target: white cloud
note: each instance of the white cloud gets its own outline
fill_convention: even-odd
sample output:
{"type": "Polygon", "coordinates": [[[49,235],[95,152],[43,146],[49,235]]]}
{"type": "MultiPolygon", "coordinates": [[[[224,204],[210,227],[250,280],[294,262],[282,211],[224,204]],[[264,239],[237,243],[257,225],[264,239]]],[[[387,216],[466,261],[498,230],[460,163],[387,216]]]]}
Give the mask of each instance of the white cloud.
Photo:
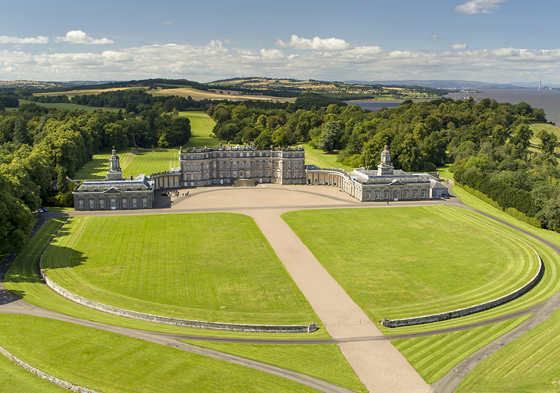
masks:
{"type": "Polygon", "coordinates": [[[466,49],[467,46],[466,43],[458,44],[460,43],[456,43],[454,44],[450,44],[448,45],[448,49],[460,50],[461,49],[466,49]]]}
{"type": "Polygon", "coordinates": [[[330,51],[343,50],[349,48],[350,45],[345,41],[341,39],[333,38],[322,39],[317,36],[312,39],[301,38],[294,34],[291,37],[289,42],[285,42],[280,39],[276,40],[276,45],[283,47],[288,47],[293,49],[306,50],[316,50],[320,51],[323,50],[330,51]]]}
{"type": "Polygon", "coordinates": [[[69,32],[63,37],[55,37],[54,40],[56,42],[67,42],[75,44],[112,44],[115,42],[107,38],[98,39],[94,39],[90,37],[84,32],[80,30],[74,30],[69,32]]]}
{"type": "Polygon", "coordinates": [[[0,36],[0,44],[16,44],[20,45],[21,44],[45,44],[49,42],[49,38],[44,36],[22,38],[6,36],[2,35],[4,36],[0,36]]]}
{"type": "Polygon", "coordinates": [[[437,35],[434,33],[430,35],[430,39],[434,40],[438,40],[443,38],[442,37],[437,35]]]}
{"type": "Polygon", "coordinates": [[[502,48],[489,50],[449,49],[441,51],[387,51],[377,46],[356,46],[337,51],[306,51],[293,54],[277,48],[256,50],[244,48],[228,48],[220,41],[215,40],[203,45],[178,44],[154,45],[103,51],[99,53],[52,53],[47,51],[37,54],[22,50],[0,50],[0,79],[10,80],[17,79],[50,80],[128,80],[155,77],[193,79],[201,82],[238,76],[255,75],[329,80],[454,79],[476,80],[492,82],[510,82],[514,80],[546,80],[552,83],[560,83],[560,49],[534,50],[519,48],[502,48]]]}
{"type": "Polygon", "coordinates": [[[487,14],[491,13],[491,10],[496,10],[500,8],[498,4],[508,1],[506,0],[469,0],[464,3],[456,6],[453,10],[456,12],[466,14],[487,14]]]}
{"type": "Polygon", "coordinates": [[[273,49],[269,50],[261,49],[260,52],[261,56],[266,59],[281,59],[285,56],[284,55],[282,51],[277,49],[273,49]]]}

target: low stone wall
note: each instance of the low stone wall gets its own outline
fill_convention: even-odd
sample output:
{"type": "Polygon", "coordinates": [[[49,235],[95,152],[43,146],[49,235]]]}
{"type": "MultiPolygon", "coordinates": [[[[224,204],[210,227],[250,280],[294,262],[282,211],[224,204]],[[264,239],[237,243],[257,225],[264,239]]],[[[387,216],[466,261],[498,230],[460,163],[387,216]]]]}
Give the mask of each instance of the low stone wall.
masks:
{"type": "Polygon", "coordinates": [[[101,393],[101,392],[87,388],[79,386],[55,377],[39,370],[33,367],[27,363],[14,356],[2,347],[0,345],[0,353],[7,357],[10,360],[23,368],[27,371],[45,380],[65,389],[69,390],[73,392],[82,393],[101,393]]]}
{"type": "Polygon", "coordinates": [[[43,257],[50,246],[50,244],[40,257],[39,266],[41,277],[47,286],[62,296],[77,303],[90,308],[119,316],[151,322],[185,327],[218,330],[239,331],[247,332],[294,333],[313,332],[319,330],[314,322],[308,325],[263,325],[241,324],[199,321],[174,318],[138,312],[124,309],[104,304],[82,297],[71,292],[62,287],[50,279],[44,272],[42,264],[43,257]]]}
{"type": "Polygon", "coordinates": [[[539,270],[529,282],[520,288],[508,294],[496,299],[480,304],[460,309],[442,313],[416,317],[400,319],[390,320],[384,318],[382,322],[382,326],[393,328],[398,327],[407,326],[430,323],[456,318],[484,311],[498,306],[513,300],[528,292],[530,290],[540,281],[544,272],[544,266],[542,260],[536,251],[533,249],[539,260],[539,270]]]}

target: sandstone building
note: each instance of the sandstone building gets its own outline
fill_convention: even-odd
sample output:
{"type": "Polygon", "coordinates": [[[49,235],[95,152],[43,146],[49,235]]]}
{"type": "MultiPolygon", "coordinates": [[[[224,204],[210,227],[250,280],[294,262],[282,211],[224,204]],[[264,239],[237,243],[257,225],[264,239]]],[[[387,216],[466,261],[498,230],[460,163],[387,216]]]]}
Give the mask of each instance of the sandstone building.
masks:
{"type": "Polygon", "coordinates": [[[332,185],[340,188],[353,197],[361,201],[388,201],[411,200],[425,200],[431,198],[437,198],[448,197],[448,188],[440,182],[438,174],[418,173],[410,173],[400,170],[395,170],[391,163],[391,155],[386,145],[384,150],[381,154],[381,161],[376,170],[372,170],[361,168],[348,172],[337,168],[325,169],[309,166],[307,168],[307,184],[318,185],[332,185]]]}
{"type": "Polygon", "coordinates": [[[147,209],[153,207],[154,195],[153,183],[143,174],[135,178],[123,179],[119,159],[114,148],[111,156],[109,160],[110,164],[110,168],[104,180],[86,180],[73,191],[74,203],[75,210],[111,210],[134,209],[147,209]]]}
{"type": "Polygon", "coordinates": [[[227,147],[222,144],[218,147],[206,148],[194,148],[187,151],[179,150],[180,168],[174,168],[169,172],[151,175],[156,189],[165,188],[195,187],[223,185],[231,185],[238,180],[249,180],[255,183],[306,184],[305,159],[304,147],[279,149],[258,149],[252,144],[238,145],[233,147],[229,143],[227,147]]]}

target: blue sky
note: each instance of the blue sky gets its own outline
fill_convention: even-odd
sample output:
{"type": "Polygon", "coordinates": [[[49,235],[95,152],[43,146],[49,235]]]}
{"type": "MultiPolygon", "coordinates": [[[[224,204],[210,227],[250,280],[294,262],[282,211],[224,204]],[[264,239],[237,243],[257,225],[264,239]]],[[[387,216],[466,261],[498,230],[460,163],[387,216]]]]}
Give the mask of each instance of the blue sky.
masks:
{"type": "Polygon", "coordinates": [[[542,81],[546,83],[560,83],[560,28],[557,19],[560,9],[559,0],[391,0],[253,1],[249,0],[209,1],[122,1],[33,1],[19,0],[4,3],[0,17],[0,80],[125,80],[155,77],[191,79],[202,82],[239,76],[260,76],[334,80],[457,79],[493,82],[542,81]]]}

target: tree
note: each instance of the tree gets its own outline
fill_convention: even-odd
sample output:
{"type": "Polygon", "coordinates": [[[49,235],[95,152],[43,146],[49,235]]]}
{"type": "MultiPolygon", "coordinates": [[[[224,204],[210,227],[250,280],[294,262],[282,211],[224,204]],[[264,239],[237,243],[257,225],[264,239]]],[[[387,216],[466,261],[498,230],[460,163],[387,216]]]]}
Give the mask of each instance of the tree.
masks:
{"type": "Polygon", "coordinates": [[[317,144],[318,149],[329,153],[333,153],[334,149],[337,148],[341,137],[342,131],[340,124],[336,121],[331,121],[323,124],[323,130],[317,144]]]}
{"type": "Polygon", "coordinates": [[[543,153],[549,155],[553,155],[555,151],[559,144],[557,136],[544,130],[540,130],[536,135],[541,141],[539,147],[543,153]]]}
{"type": "Polygon", "coordinates": [[[258,149],[267,149],[271,146],[273,145],[273,136],[271,130],[267,129],[264,129],[255,140],[254,142],[258,149]]]}

